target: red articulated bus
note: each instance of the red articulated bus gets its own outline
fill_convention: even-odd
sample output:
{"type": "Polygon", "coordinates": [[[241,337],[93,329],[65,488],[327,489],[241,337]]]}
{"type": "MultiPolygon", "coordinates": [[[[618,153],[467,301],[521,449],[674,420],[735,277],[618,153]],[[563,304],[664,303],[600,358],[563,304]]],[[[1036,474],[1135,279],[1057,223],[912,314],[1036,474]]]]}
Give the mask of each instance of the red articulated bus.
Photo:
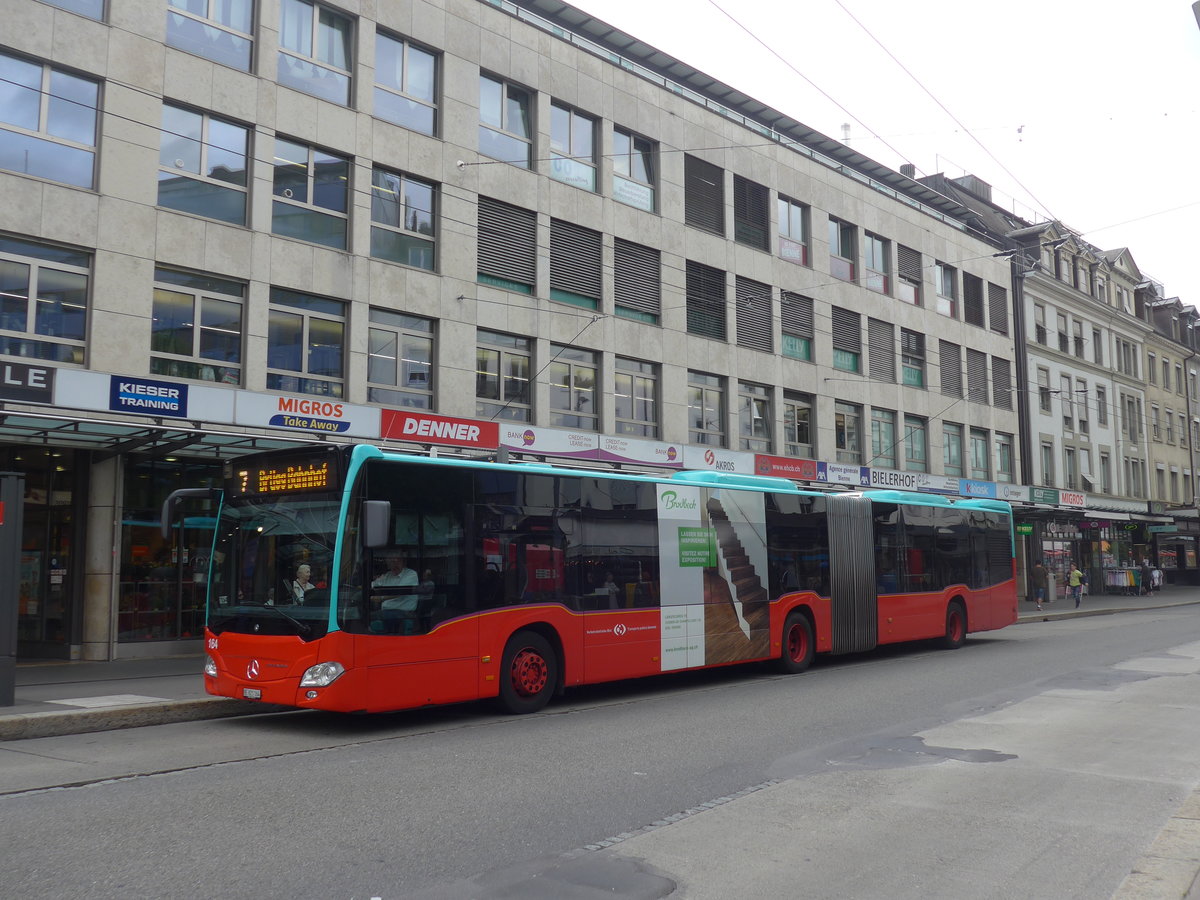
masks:
{"type": "MultiPolygon", "coordinates": [[[[1011,510],[1004,502],[891,491],[829,493],[804,490],[781,478],[681,471],[669,477],[397,454],[363,445],[258,454],[227,463],[208,583],[205,680],[209,694],[322,710],[371,713],[494,697],[510,712],[533,712],[570,686],[771,659],[785,672],[802,672],[817,653],[861,652],[881,644],[934,638],[957,648],[969,633],[1005,627],[1017,618],[1011,510]]],[[[164,506],[164,529],[178,500],[206,490],[177,491],[164,506]]]]}

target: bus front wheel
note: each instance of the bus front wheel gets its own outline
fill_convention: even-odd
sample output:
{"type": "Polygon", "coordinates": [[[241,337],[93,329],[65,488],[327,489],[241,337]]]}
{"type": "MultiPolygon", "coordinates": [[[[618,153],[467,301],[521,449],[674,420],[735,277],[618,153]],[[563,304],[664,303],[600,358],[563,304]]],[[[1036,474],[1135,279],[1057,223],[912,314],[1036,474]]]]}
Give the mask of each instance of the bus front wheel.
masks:
{"type": "Polygon", "coordinates": [[[965,643],[967,631],[967,623],[965,609],[960,601],[954,600],[948,606],[946,616],[946,630],[941,642],[942,647],[946,649],[957,649],[965,643]]]}
{"type": "Polygon", "coordinates": [[[520,631],[510,639],[503,654],[500,678],[500,705],[505,711],[515,714],[531,713],[540,710],[548,703],[557,683],[558,673],[558,662],[555,652],[546,638],[534,631],[520,631]]]}
{"type": "Polygon", "coordinates": [[[812,661],[815,649],[812,626],[807,617],[799,611],[793,611],[787,618],[783,626],[781,638],[781,652],[778,662],[778,669],[786,674],[798,674],[804,672],[812,661]]]}

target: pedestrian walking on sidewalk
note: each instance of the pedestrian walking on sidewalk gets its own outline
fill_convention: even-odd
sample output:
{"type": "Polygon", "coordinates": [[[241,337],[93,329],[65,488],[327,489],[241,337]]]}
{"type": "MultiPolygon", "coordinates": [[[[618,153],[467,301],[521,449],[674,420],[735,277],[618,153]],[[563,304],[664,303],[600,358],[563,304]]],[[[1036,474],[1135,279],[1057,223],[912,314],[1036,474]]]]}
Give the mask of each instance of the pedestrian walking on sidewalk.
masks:
{"type": "Polygon", "coordinates": [[[1148,559],[1143,559],[1140,567],[1141,583],[1139,591],[1140,594],[1150,594],[1152,589],[1152,568],[1148,559]]]}
{"type": "Polygon", "coordinates": [[[1068,577],[1068,584],[1071,595],[1074,600],[1074,605],[1077,609],[1081,605],[1082,587],[1085,577],[1076,564],[1073,560],[1068,577]]]}
{"type": "Polygon", "coordinates": [[[1035,565],[1032,571],[1032,581],[1038,610],[1042,610],[1048,585],[1048,573],[1042,561],[1040,559],[1035,565]]]}

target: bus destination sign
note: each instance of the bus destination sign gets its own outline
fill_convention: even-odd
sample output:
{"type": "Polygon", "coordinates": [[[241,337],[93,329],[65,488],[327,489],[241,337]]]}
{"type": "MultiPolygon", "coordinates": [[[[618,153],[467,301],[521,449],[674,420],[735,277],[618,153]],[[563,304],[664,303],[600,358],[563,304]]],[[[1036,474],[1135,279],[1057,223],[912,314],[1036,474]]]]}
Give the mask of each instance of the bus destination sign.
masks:
{"type": "Polygon", "coordinates": [[[334,469],[329,458],[317,460],[299,460],[290,463],[280,462],[276,464],[245,468],[235,468],[231,486],[235,494],[242,496],[267,495],[327,490],[335,486],[334,469]]]}

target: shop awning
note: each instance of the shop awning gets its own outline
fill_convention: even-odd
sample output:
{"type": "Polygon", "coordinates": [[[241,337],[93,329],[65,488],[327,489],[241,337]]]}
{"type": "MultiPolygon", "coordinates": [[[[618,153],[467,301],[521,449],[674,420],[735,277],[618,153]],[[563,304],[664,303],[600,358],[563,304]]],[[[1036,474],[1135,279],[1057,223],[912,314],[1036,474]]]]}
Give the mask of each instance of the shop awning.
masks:
{"type": "Polygon", "coordinates": [[[1084,518],[1104,520],[1131,520],[1131,514],[1118,512],[1100,512],[1090,511],[1084,513],[1084,518]]]}

